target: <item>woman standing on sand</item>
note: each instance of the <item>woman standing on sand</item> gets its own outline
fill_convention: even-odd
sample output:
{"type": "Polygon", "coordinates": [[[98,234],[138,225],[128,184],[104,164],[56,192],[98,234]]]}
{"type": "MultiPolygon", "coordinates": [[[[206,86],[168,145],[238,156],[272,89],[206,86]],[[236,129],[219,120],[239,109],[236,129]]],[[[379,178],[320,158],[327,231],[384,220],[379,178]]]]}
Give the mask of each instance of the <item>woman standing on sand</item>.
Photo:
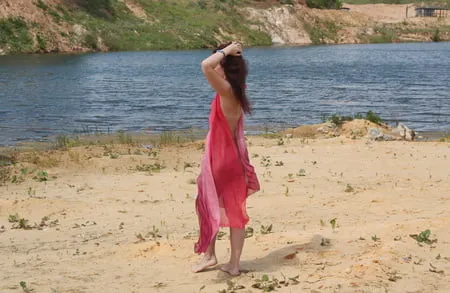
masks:
{"type": "Polygon", "coordinates": [[[208,59],[207,57],[201,64],[202,71],[212,88],[216,91],[216,95],[211,105],[211,111],[209,119],[209,130],[206,140],[205,154],[202,161],[201,172],[197,179],[198,195],[196,201],[196,210],[199,218],[200,232],[199,239],[195,246],[195,253],[204,253],[202,260],[192,268],[195,273],[217,264],[215,249],[216,236],[220,227],[230,227],[230,234],[231,254],[229,263],[220,268],[232,276],[240,275],[239,264],[245,237],[245,226],[249,220],[246,211],[246,200],[247,196],[259,190],[259,183],[253,167],[250,163],[244,137],[244,129],[243,122],[245,113],[250,113],[250,105],[245,90],[246,86],[247,68],[246,63],[242,55],[242,44],[235,42],[219,46],[208,59]]]}

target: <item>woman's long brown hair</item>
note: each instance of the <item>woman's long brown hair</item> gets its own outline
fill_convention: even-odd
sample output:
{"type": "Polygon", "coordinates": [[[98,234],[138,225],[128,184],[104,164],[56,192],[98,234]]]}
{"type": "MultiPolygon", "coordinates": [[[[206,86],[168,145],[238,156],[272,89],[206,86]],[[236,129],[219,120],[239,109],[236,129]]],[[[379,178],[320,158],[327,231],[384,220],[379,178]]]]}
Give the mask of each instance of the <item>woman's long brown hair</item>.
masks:
{"type": "MultiPolygon", "coordinates": [[[[251,109],[249,101],[246,94],[246,81],[248,70],[247,65],[245,59],[241,56],[236,56],[228,55],[221,61],[221,65],[224,71],[227,80],[230,84],[232,88],[234,94],[239,101],[244,112],[250,114],[251,114],[251,109]]],[[[226,47],[232,43],[230,42],[228,43],[222,44],[216,48],[213,52],[214,53],[218,50],[222,49],[226,47]]]]}

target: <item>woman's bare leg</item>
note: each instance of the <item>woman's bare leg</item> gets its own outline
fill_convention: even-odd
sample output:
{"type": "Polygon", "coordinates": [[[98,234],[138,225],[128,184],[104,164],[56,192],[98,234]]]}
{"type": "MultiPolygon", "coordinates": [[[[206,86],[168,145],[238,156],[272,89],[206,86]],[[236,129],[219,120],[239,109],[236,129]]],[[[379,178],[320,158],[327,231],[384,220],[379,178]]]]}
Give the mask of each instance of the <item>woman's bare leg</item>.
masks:
{"type": "Polygon", "coordinates": [[[229,263],[221,267],[221,271],[222,270],[228,273],[233,276],[238,276],[240,273],[240,267],[239,269],[240,260],[245,238],[245,228],[230,228],[230,233],[231,235],[230,239],[231,247],[231,254],[229,263]]]}
{"type": "Polygon", "coordinates": [[[217,260],[215,250],[216,237],[214,237],[214,238],[208,247],[203,257],[200,261],[200,262],[192,266],[192,271],[196,273],[200,272],[209,267],[213,266],[217,264],[217,260]]]}

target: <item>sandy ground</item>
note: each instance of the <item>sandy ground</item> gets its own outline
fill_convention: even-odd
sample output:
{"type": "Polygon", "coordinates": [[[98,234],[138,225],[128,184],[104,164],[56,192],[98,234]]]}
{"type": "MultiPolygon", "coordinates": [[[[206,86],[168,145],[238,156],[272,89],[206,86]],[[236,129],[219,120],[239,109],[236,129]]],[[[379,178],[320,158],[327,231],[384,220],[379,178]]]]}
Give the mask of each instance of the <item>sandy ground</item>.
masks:
{"type": "Polygon", "coordinates": [[[357,12],[368,16],[374,20],[381,22],[396,23],[405,20],[406,16],[406,10],[408,6],[408,16],[411,17],[415,16],[415,11],[413,5],[409,4],[402,5],[388,4],[375,4],[357,5],[345,4],[344,7],[348,7],[353,12],[357,12]]]}
{"type": "MultiPolygon", "coordinates": [[[[270,281],[298,276],[298,284],[291,280],[288,286],[283,285],[275,292],[382,292],[415,293],[450,292],[450,200],[450,144],[445,142],[374,142],[364,138],[353,140],[341,137],[326,139],[285,138],[281,146],[278,139],[250,137],[248,141],[251,156],[260,178],[262,190],[248,199],[249,224],[254,230],[253,236],[247,238],[242,259],[242,268],[247,272],[233,279],[216,268],[197,274],[190,273],[190,265],[199,258],[193,251],[197,230],[197,220],[194,210],[194,196],[197,188],[192,182],[198,174],[202,145],[170,146],[149,150],[140,147],[112,145],[107,151],[99,146],[80,147],[38,155],[33,160],[43,165],[57,162],[59,166],[45,169],[48,173],[48,181],[38,182],[28,175],[23,183],[0,186],[0,293],[24,292],[19,282],[26,282],[26,288],[39,292],[216,292],[227,289],[227,280],[246,287],[235,292],[263,292],[251,286],[266,274],[270,281]],[[8,216],[16,214],[29,220],[29,225],[39,224],[44,216],[48,217],[41,229],[11,229],[19,223],[9,223],[8,216]],[[419,243],[409,235],[417,234],[430,228],[432,244],[419,243]],[[165,166],[160,172],[137,171],[135,167],[159,162],[165,166]],[[261,233],[261,225],[273,225],[270,234],[261,233]],[[329,222],[335,218],[334,230],[329,222]]],[[[221,230],[226,233],[217,243],[219,262],[224,264],[229,256],[228,230],[221,230]]]]}
{"type": "Polygon", "coordinates": [[[448,25],[450,22],[450,17],[445,18],[427,17],[416,17],[415,8],[422,6],[417,4],[370,4],[360,5],[344,4],[344,7],[350,8],[350,12],[355,12],[359,14],[364,15],[368,17],[372,20],[381,23],[394,23],[409,22],[417,24],[420,24],[424,26],[434,24],[444,24],[448,25]]]}

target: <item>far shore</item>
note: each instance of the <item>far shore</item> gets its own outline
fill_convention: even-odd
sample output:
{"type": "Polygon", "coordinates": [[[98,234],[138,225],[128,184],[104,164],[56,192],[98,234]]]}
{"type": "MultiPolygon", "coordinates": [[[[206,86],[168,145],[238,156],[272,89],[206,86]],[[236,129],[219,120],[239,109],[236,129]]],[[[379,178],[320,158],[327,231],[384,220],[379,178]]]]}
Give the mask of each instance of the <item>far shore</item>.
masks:
{"type": "MultiPolygon", "coordinates": [[[[94,131],[87,133],[60,134],[40,139],[31,139],[27,141],[22,141],[5,145],[0,144],[0,153],[7,153],[13,151],[40,151],[64,147],[86,145],[116,144],[125,143],[158,145],[165,140],[171,144],[176,143],[185,143],[192,142],[204,139],[207,133],[207,129],[188,129],[184,130],[160,131],[120,131],[107,133],[94,131]]],[[[296,129],[294,128],[287,128],[283,130],[275,130],[262,126],[250,126],[246,132],[247,136],[278,137],[283,137],[284,133],[289,129],[296,129]]],[[[416,131],[417,134],[416,141],[436,141],[444,139],[450,136],[450,127],[448,131],[416,131]]],[[[298,128],[307,127],[317,127],[323,124],[306,125],[298,126],[298,128]]],[[[307,137],[312,138],[325,138],[322,136],[312,135],[308,133],[307,137]]],[[[297,136],[302,138],[302,133],[297,136]]]]}

